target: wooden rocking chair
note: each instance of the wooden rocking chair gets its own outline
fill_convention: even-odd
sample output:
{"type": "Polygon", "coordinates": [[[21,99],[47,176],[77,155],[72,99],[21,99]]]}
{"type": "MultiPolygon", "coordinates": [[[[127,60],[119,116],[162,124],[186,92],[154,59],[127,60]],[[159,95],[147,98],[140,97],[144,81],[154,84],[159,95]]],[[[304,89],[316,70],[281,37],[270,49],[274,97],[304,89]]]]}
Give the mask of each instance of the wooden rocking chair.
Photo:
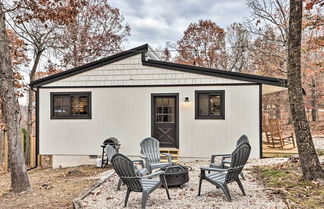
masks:
{"type": "Polygon", "coordinates": [[[262,120],[262,132],[264,132],[266,137],[266,140],[267,144],[270,144],[271,136],[271,134],[269,126],[269,120],[268,123],[266,123],[267,119],[263,117],[262,120]]]}
{"type": "Polygon", "coordinates": [[[269,127],[271,135],[272,144],[272,148],[277,148],[276,144],[277,146],[279,143],[279,146],[282,150],[286,145],[291,144],[292,144],[294,149],[296,147],[293,133],[288,134],[284,134],[283,131],[280,126],[279,121],[280,120],[274,119],[269,119],[269,127]]]}

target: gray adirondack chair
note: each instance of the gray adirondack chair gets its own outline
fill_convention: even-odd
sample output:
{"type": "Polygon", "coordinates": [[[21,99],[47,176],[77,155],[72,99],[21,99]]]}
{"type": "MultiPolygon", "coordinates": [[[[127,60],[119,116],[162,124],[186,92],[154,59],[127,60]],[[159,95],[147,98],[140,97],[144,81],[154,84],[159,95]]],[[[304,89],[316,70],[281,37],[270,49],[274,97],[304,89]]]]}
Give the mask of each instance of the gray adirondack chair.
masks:
{"type": "MultiPolygon", "coordinates": [[[[137,166],[135,166],[135,171],[136,169],[137,174],[141,176],[146,175],[148,174],[148,170],[144,167],[144,163],[143,160],[132,160],[133,163],[139,163],[141,165],[141,169],[137,168],[137,166]]],[[[106,153],[108,162],[112,163],[111,162],[112,158],[117,152],[110,144],[106,145],[106,153]]],[[[123,183],[121,179],[119,179],[117,187],[117,191],[118,189],[119,191],[122,184],[123,183]]]]}
{"type": "Polygon", "coordinates": [[[160,160],[159,141],[152,137],[146,137],[140,144],[141,150],[141,154],[142,154],[141,158],[145,159],[146,168],[148,169],[149,173],[152,173],[152,170],[157,168],[161,168],[163,167],[172,165],[172,155],[167,153],[161,153],[162,155],[166,155],[167,157],[168,162],[162,163],[160,160]]]}
{"type": "Polygon", "coordinates": [[[205,180],[213,184],[218,188],[219,186],[223,191],[228,201],[232,201],[229,189],[228,188],[227,184],[236,181],[242,192],[245,196],[245,192],[242,184],[239,178],[239,174],[240,174],[248,159],[251,151],[251,147],[248,142],[247,144],[246,142],[239,145],[232,154],[231,158],[231,162],[229,168],[221,169],[222,168],[205,167],[201,167],[201,172],[200,176],[199,185],[198,196],[200,196],[201,192],[201,188],[202,180],[205,180]],[[207,170],[209,173],[205,174],[207,170]]]}
{"type": "Polygon", "coordinates": [[[159,171],[153,174],[148,175],[144,176],[139,176],[134,168],[133,162],[125,156],[117,152],[112,158],[112,164],[115,171],[122,180],[127,186],[127,190],[124,205],[126,207],[129,198],[130,192],[142,192],[142,204],[141,202],[142,209],[145,209],[147,200],[150,193],[152,193],[156,189],[162,185],[163,185],[166,191],[168,199],[170,199],[167,183],[165,179],[164,171],[159,171]],[[159,175],[159,179],[154,179],[152,178],[159,175]]]}
{"type": "MultiPolygon", "coordinates": [[[[219,154],[215,155],[211,155],[211,158],[210,167],[219,168],[228,168],[228,167],[231,162],[231,160],[232,154],[219,154]],[[220,164],[218,164],[215,162],[215,158],[218,158],[216,157],[221,157],[221,160],[220,164]]],[[[236,144],[236,148],[237,147],[243,143],[249,143],[248,137],[246,135],[242,135],[238,140],[236,144]]],[[[243,180],[245,180],[243,172],[239,174],[241,176],[243,180]]]]}

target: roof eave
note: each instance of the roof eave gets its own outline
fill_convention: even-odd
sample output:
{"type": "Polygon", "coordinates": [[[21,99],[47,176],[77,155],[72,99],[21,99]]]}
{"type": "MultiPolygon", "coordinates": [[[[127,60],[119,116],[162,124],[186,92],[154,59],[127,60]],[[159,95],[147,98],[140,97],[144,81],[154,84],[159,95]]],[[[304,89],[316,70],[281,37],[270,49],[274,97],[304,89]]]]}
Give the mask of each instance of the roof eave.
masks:
{"type": "Polygon", "coordinates": [[[195,66],[181,64],[161,61],[155,60],[143,60],[143,65],[168,69],[174,70],[191,73],[195,73],[202,74],[210,76],[215,76],[230,79],[235,79],[243,81],[251,82],[270,85],[283,87],[287,87],[287,80],[285,79],[275,78],[248,74],[233,72],[221,70],[207,68],[195,66]]]}
{"type": "Polygon", "coordinates": [[[202,67],[181,64],[161,61],[159,60],[145,59],[145,53],[152,51],[147,43],[138,47],[107,57],[84,65],[43,78],[33,81],[30,85],[33,89],[65,78],[97,68],[138,54],[142,54],[142,64],[145,66],[149,66],[180,71],[185,72],[225,78],[238,80],[255,83],[262,84],[284,87],[287,87],[287,80],[285,79],[275,78],[241,73],[221,70],[202,67]]]}
{"type": "Polygon", "coordinates": [[[59,73],[42,78],[31,82],[30,84],[31,88],[36,88],[41,86],[47,84],[75,75],[84,72],[91,70],[95,68],[109,64],[126,58],[132,56],[143,53],[147,52],[149,47],[147,43],[138,47],[125,51],[119,53],[93,62],[64,71],[59,73]]]}

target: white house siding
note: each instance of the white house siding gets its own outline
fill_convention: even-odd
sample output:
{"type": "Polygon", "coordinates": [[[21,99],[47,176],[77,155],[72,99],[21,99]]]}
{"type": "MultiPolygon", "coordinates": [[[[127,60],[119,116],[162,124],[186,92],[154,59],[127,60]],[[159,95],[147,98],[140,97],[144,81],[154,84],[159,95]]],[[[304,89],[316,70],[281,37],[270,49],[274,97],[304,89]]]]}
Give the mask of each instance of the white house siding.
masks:
{"type": "Polygon", "coordinates": [[[45,85],[46,86],[104,86],[127,85],[151,85],[184,84],[204,84],[227,83],[246,83],[248,82],[236,80],[217,77],[184,72],[147,66],[142,66],[141,55],[137,55],[130,57],[83,73],[82,73],[45,85]]]}
{"type": "MultiPolygon", "coordinates": [[[[39,115],[39,136],[40,154],[59,155],[97,155],[101,153],[100,144],[102,144],[103,140],[111,136],[117,137],[121,143],[121,152],[132,156],[138,156],[140,152],[139,142],[143,139],[151,134],[151,93],[179,93],[179,141],[180,157],[189,157],[193,158],[208,157],[212,154],[226,153],[230,152],[234,149],[236,141],[240,135],[245,134],[249,137],[251,143],[252,149],[251,157],[259,157],[259,85],[245,85],[243,86],[193,86],[171,87],[141,87],[95,88],[40,88],[39,115]],[[92,119],[50,119],[50,92],[74,92],[77,91],[92,91],[92,119]],[[225,120],[211,120],[195,119],[195,90],[225,90],[225,120]],[[190,97],[190,103],[186,105],[183,101],[185,97],[190,97]]],[[[63,86],[63,82],[59,81],[55,83],[63,86]]]]}

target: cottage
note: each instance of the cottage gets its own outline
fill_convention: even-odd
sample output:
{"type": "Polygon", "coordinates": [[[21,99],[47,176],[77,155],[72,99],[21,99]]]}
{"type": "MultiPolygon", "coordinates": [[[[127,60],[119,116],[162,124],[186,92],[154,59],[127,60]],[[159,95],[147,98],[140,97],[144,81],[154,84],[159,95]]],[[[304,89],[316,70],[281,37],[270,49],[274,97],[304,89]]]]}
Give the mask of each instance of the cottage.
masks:
{"type": "Polygon", "coordinates": [[[85,65],[34,81],[31,85],[36,92],[36,129],[37,153],[41,155],[53,155],[53,167],[64,166],[73,166],[92,163],[100,151],[100,146],[105,138],[113,136],[119,139],[122,145],[120,151],[129,156],[138,156],[140,152],[139,141],[148,136],[152,136],[158,139],[162,147],[174,148],[178,149],[181,158],[206,158],[212,154],[230,152],[234,148],[236,140],[244,133],[249,137],[252,148],[251,157],[257,158],[262,157],[262,132],[261,128],[262,120],[261,98],[263,94],[281,90],[286,84],[286,80],[180,64],[161,61],[151,48],[146,44],[85,65]]]}

